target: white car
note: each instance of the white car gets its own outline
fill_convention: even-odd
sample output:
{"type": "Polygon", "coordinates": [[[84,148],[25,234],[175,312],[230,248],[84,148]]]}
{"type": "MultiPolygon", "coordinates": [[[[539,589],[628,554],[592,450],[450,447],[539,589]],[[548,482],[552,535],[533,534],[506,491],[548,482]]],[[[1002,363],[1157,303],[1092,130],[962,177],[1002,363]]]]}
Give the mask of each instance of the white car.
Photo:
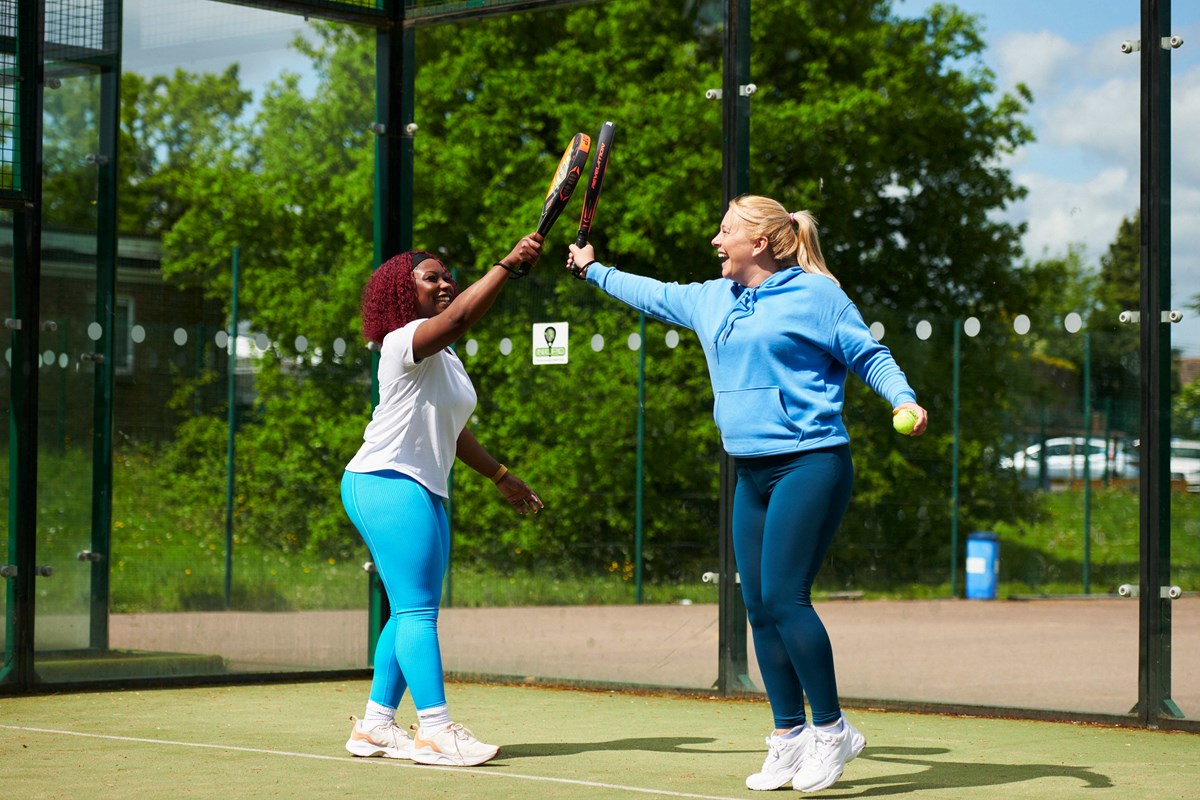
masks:
{"type": "MultiPolygon", "coordinates": [[[[1174,481],[1181,481],[1185,483],[1188,491],[1195,493],[1200,492],[1200,441],[1176,439],[1172,439],[1170,445],[1169,465],[1170,479],[1174,481]]],[[[1139,443],[1136,439],[1133,444],[1133,461],[1136,468],[1138,462],[1139,450],[1139,443]]]]}
{"type": "Polygon", "coordinates": [[[1034,444],[1016,453],[1010,458],[1001,458],[1000,467],[1015,469],[1025,477],[1040,478],[1043,459],[1045,463],[1045,475],[1048,480],[1083,480],[1085,459],[1091,480],[1100,480],[1104,478],[1132,478],[1138,476],[1136,460],[1129,457],[1121,443],[1100,438],[1070,437],[1056,437],[1045,440],[1045,455],[1041,444],[1034,444]]]}
{"type": "Polygon", "coordinates": [[[1200,441],[1172,440],[1170,448],[1170,470],[1173,480],[1182,480],[1186,483],[1188,492],[1200,492],[1200,441]]]}

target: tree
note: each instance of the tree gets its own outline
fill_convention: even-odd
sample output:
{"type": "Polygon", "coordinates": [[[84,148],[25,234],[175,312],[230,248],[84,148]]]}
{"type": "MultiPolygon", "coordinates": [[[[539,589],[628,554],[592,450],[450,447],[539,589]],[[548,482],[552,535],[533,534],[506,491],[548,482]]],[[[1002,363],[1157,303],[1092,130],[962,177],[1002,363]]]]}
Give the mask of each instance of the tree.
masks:
{"type": "MultiPolygon", "coordinates": [[[[1031,136],[1021,119],[1029,95],[997,95],[975,20],[940,5],[916,21],[896,18],[889,3],[840,1],[756,7],[753,69],[761,91],[754,97],[752,190],[812,209],[823,219],[827,257],[859,305],[908,324],[921,315],[952,321],[971,313],[1004,314],[1024,300],[1023,287],[1011,269],[1021,232],[991,216],[1022,193],[995,159],[1031,136]]],[[[434,248],[467,284],[535,224],[547,181],[570,134],[616,120],[617,136],[593,240],[606,261],[667,280],[703,280],[715,275],[709,238],[720,217],[720,110],[704,98],[704,88],[720,85],[720,41],[711,3],[611,0],[603,4],[418,31],[415,243],[434,248]]],[[[228,250],[239,244],[244,266],[243,306],[274,343],[262,377],[258,425],[243,434],[254,454],[255,485],[276,511],[255,517],[256,536],[298,539],[295,547],[336,548],[354,539],[336,504],[336,483],[366,421],[368,357],[356,329],[357,297],[370,270],[373,38],[331,25],[301,48],[313,59],[321,84],[312,98],[301,95],[295,75],[279,79],[251,125],[235,124],[171,179],[165,269],[172,281],[204,286],[215,298],[229,295],[228,250]],[[321,345],[322,358],[293,344],[301,333],[321,345]],[[341,357],[327,357],[337,338],[350,344],[341,357]]],[[[492,565],[570,563],[591,569],[632,559],[637,354],[622,345],[637,316],[565,276],[558,263],[573,227],[564,219],[547,242],[547,256],[534,275],[513,284],[473,334],[482,356],[464,356],[480,395],[476,435],[551,500],[537,521],[515,519],[477,475],[456,476],[454,506],[458,554],[492,565]],[[499,341],[546,318],[571,320],[572,335],[597,332],[608,342],[598,353],[576,338],[569,368],[533,370],[523,359],[494,357],[499,341]]],[[[692,577],[715,558],[717,441],[700,344],[687,337],[675,350],[663,346],[665,327],[648,324],[646,457],[648,570],[652,578],[692,577]]],[[[881,400],[852,383],[846,407],[860,467],[859,498],[844,535],[850,560],[834,578],[863,577],[882,565],[887,579],[923,576],[945,563],[948,426],[900,449],[881,400]],[[896,497],[924,496],[919,513],[895,514],[896,497]]],[[[964,447],[965,513],[982,518],[1012,514],[993,468],[1000,432],[973,428],[964,447]]],[[[948,418],[949,364],[945,358],[897,352],[937,419],[948,418]]],[[[964,413],[985,417],[1006,403],[1000,370],[967,388],[964,413]]],[[[1000,337],[991,356],[1002,364],[1014,350],[1000,337]]]]}
{"type": "Polygon", "coordinates": [[[144,77],[136,73],[123,73],[121,87],[121,127],[118,145],[121,180],[118,220],[121,232],[159,236],[172,230],[187,208],[180,194],[201,167],[246,140],[240,121],[253,95],[240,86],[239,67],[234,63],[221,74],[197,74],[178,69],[172,76],[144,77]]]}
{"type": "MultiPolygon", "coordinates": [[[[981,62],[982,43],[975,20],[947,8],[935,8],[927,19],[904,21],[893,17],[888,3],[775,4],[755,9],[752,68],[759,91],[753,98],[751,189],[815,211],[828,226],[825,236],[830,261],[862,307],[956,318],[971,313],[1004,315],[1027,296],[1010,267],[1019,252],[1019,230],[990,218],[990,212],[1023,195],[995,158],[1030,140],[1029,130],[1019,119],[1029,95],[995,97],[994,79],[981,62]]],[[[719,177],[720,111],[703,98],[703,88],[720,84],[720,42],[702,3],[658,8],[651,14],[637,0],[616,0],[564,14],[529,15],[422,34],[418,42],[418,208],[450,204],[425,230],[453,262],[475,258],[477,240],[505,241],[536,219],[537,188],[518,189],[523,175],[546,176],[569,133],[611,118],[619,124],[595,242],[607,261],[668,280],[701,280],[712,276],[709,234],[720,217],[719,177]],[[486,142],[499,137],[506,150],[495,185],[473,192],[466,188],[498,162],[486,142]],[[456,220],[479,220],[466,232],[456,220]],[[513,196],[526,199],[504,213],[513,196]]],[[[905,449],[921,453],[919,460],[899,459],[895,440],[874,440],[869,431],[886,425],[886,410],[857,385],[851,391],[852,436],[872,449],[861,461],[860,485],[880,489],[860,495],[855,515],[880,518],[899,487],[948,486],[948,431],[905,449]]],[[[647,442],[652,473],[682,471],[682,492],[699,496],[716,485],[711,397],[698,355],[665,363],[672,385],[687,387],[675,418],[687,421],[688,440],[709,445],[680,465],[671,444],[679,429],[647,442]]],[[[981,486],[973,510],[1004,515],[985,475],[991,433],[975,429],[979,455],[968,474],[981,486]]],[[[946,506],[938,496],[919,536],[895,528],[882,534],[927,549],[941,545],[946,506]]],[[[617,541],[630,522],[616,514],[599,514],[582,526],[592,541],[617,541]]],[[[970,411],[986,417],[1007,401],[993,382],[979,382],[966,397],[970,411]]],[[[457,508],[490,536],[505,523],[468,492],[457,508]]],[[[934,388],[950,384],[944,361],[920,375],[940,419],[950,411],[934,388]]],[[[612,459],[586,453],[584,479],[625,473],[612,459]]],[[[560,282],[543,290],[565,307],[573,307],[575,291],[560,282]]],[[[521,383],[511,374],[494,390],[499,398],[521,383]]],[[[632,454],[632,433],[624,427],[614,438],[632,454]]],[[[484,327],[506,325],[503,311],[490,317],[484,327]]],[[[649,538],[661,542],[670,532],[657,529],[649,538]]],[[[628,312],[598,309],[595,317],[609,316],[628,312]]],[[[530,280],[542,292],[542,274],[530,280]]]]}

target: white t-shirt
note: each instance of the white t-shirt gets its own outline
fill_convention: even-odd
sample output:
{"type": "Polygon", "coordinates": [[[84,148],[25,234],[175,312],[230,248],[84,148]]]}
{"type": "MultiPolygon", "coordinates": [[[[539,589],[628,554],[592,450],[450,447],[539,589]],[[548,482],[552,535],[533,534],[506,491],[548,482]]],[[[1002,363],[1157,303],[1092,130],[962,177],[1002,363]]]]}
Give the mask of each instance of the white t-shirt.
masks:
{"type": "Polygon", "coordinates": [[[448,478],[455,459],[457,439],[476,407],[477,395],[459,358],[448,347],[418,362],[413,356],[413,335],[424,319],[418,319],[388,334],[383,340],[378,368],[380,400],[364,433],[364,443],[345,469],[358,474],[390,469],[411,476],[435,494],[448,498],[448,478]]]}

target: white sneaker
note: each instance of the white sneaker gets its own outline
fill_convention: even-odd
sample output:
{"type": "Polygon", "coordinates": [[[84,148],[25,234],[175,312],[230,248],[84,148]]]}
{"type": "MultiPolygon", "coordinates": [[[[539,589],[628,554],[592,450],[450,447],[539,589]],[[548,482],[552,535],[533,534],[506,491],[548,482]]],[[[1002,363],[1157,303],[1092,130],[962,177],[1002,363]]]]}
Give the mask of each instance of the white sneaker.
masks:
{"type": "Polygon", "coordinates": [[[378,725],[368,728],[363,721],[351,716],[352,730],[346,745],[347,751],[354,755],[364,757],[374,757],[379,756],[397,759],[411,759],[412,741],[408,734],[393,722],[378,725]]]}
{"type": "Polygon", "coordinates": [[[806,724],[797,735],[789,737],[774,735],[766,737],[768,753],[761,770],[746,778],[746,786],[752,790],[768,791],[778,789],[793,779],[799,769],[810,746],[811,727],[806,724]]]}
{"type": "Polygon", "coordinates": [[[458,723],[452,723],[439,730],[427,735],[419,727],[414,738],[411,759],[417,763],[435,765],[472,766],[481,764],[494,758],[499,751],[499,747],[482,743],[473,736],[470,731],[458,723]]]}
{"type": "Polygon", "coordinates": [[[811,725],[812,740],[806,757],[793,779],[793,788],[805,792],[815,792],[829,787],[839,779],[845,765],[859,755],[865,746],[865,736],[842,717],[842,730],[832,733],[811,725]]]}

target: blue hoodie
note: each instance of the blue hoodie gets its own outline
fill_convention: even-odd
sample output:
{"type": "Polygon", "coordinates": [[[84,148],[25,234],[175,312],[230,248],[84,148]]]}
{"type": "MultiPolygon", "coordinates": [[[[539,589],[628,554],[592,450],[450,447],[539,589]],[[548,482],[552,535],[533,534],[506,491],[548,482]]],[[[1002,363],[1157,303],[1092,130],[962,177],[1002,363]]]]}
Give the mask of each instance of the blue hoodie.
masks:
{"type": "Polygon", "coordinates": [[[732,456],[751,457],[803,451],[845,444],[851,441],[841,418],[847,369],[852,371],[894,407],[917,398],[888,349],[874,339],[855,305],[831,279],[792,267],[778,271],[757,287],[747,288],[727,279],[682,285],[633,275],[593,262],[585,278],[611,296],[658,319],[693,330],[704,347],[714,394],[714,416],[725,450],[732,456]]]}

